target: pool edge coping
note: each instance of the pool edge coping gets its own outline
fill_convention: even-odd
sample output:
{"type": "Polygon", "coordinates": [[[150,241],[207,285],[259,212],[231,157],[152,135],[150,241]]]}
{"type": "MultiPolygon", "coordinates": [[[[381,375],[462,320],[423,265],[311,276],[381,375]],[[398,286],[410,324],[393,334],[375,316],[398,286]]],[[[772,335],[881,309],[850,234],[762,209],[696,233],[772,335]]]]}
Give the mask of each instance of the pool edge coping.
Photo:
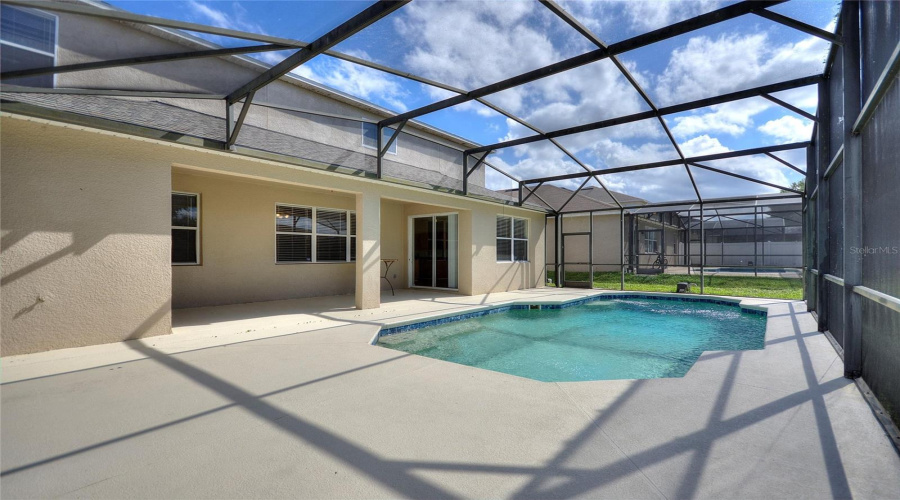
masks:
{"type": "MultiPolygon", "coordinates": [[[[683,299],[693,299],[686,302],[706,302],[710,303],[727,302],[740,308],[758,312],[767,317],[769,305],[760,304],[744,304],[750,300],[775,300],[789,302],[791,299],[771,299],[747,297],[734,297],[688,294],[668,292],[626,291],[603,290],[594,292],[581,297],[562,299],[545,299],[533,300],[519,299],[478,306],[469,309],[447,312],[394,322],[383,323],[378,329],[370,340],[368,345],[377,346],[379,338],[395,333],[381,333],[387,329],[401,328],[407,326],[427,323],[458,316],[480,316],[489,311],[508,307],[521,306],[572,306],[594,300],[605,295],[625,295],[649,297],[677,297],[683,299]]],[[[468,318],[462,317],[456,320],[447,322],[461,321],[468,318]]]]}

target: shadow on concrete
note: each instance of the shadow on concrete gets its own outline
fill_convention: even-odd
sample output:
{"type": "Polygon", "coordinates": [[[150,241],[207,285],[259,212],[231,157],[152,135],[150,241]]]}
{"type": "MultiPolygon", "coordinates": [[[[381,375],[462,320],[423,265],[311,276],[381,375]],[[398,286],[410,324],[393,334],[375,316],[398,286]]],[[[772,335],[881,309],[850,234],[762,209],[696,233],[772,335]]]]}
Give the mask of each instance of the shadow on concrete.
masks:
{"type": "Polygon", "coordinates": [[[833,498],[851,497],[849,485],[823,397],[827,394],[853,382],[840,378],[819,383],[804,339],[812,332],[804,332],[796,318],[797,311],[792,305],[794,338],[798,344],[808,387],[729,418],[723,416],[735,383],[742,356],[741,352],[724,353],[732,358],[704,428],[631,455],[624,454],[621,459],[598,468],[578,468],[565,465],[599,439],[611,439],[604,431],[604,427],[616,414],[627,411],[627,402],[640,392],[646,381],[635,381],[607,407],[601,411],[577,434],[563,443],[562,450],[541,466],[392,460],[375,454],[329,430],[300,418],[266,401],[270,396],[400,359],[409,355],[402,355],[258,395],[252,394],[229,381],[207,372],[172,355],[166,354],[137,341],[127,344],[139,353],[230,401],[225,405],[59,455],[3,471],[1,475],[5,477],[196,419],[233,407],[240,407],[261,420],[290,434],[295,438],[344,463],[402,497],[438,499],[451,498],[455,495],[419,477],[416,471],[446,471],[459,473],[526,476],[527,482],[513,494],[513,498],[567,498],[590,495],[598,488],[627,476],[644,473],[642,469],[686,453],[692,454],[689,466],[682,477],[675,496],[682,499],[695,496],[708,465],[711,448],[718,440],[798,406],[811,403],[814,410],[820,441],[833,498]]]}

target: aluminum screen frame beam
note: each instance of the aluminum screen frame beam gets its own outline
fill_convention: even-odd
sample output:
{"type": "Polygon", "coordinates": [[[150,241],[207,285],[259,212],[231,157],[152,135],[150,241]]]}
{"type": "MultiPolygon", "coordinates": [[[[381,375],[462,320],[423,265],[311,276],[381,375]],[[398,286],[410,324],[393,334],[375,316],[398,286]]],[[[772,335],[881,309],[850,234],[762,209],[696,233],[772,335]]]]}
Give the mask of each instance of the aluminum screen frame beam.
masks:
{"type": "MultiPolygon", "coordinates": [[[[545,132],[532,124],[520,118],[492,103],[479,97],[476,101],[528,128],[539,135],[544,135],[545,132]]],[[[564,154],[586,171],[590,171],[590,168],[560,143],[554,139],[548,138],[551,143],[564,154]]],[[[622,206],[616,197],[597,176],[595,179],[617,206],[622,206]]]]}
{"type": "Polygon", "coordinates": [[[804,148],[810,145],[809,141],[791,143],[782,145],[770,146],[749,149],[687,158],[683,161],[679,159],[656,162],[599,170],[595,170],[590,172],[565,174],[547,177],[527,179],[522,181],[526,184],[534,184],[540,182],[550,182],[563,180],[576,179],[589,176],[619,173],[677,165],[684,163],[694,163],[741,157],[776,151],[783,151],[804,148]]]}
{"type": "Polygon", "coordinates": [[[818,119],[814,115],[807,112],[793,105],[775,97],[768,94],[762,94],[759,96],[766,99],[806,118],[810,120],[814,123],[816,123],[818,119]]]}
{"type": "Polygon", "coordinates": [[[805,176],[807,172],[795,166],[789,162],[775,155],[770,152],[766,152],[765,155],[770,158],[797,172],[805,176]]]}
{"type": "Polygon", "coordinates": [[[485,161],[484,164],[492,169],[514,181],[517,183],[521,182],[522,179],[516,177],[502,169],[494,165],[487,161],[485,161]]]}
{"type": "Polygon", "coordinates": [[[69,95],[82,95],[116,97],[161,98],[209,99],[218,100],[222,100],[226,96],[219,94],[212,94],[181,92],[150,91],[140,90],[96,89],[68,88],[47,88],[27,87],[5,84],[0,84],[0,92],[7,93],[46,94],[69,95]]]}
{"type": "MultiPolygon", "coordinates": [[[[407,4],[412,0],[378,0],[378,2],[370,6],[309,44],[306,48],[301,49],[265,71],[229,94],[225,97],[226,105],[231,106],[239,100],[244,99],[243,107],[239,118],[231,130],[233,133],[228,138],[229,145],[234,145],[247,110],[252,104],[253,97],[257,91],[353,35],[407,4]]],[[[379,146],[381,137],[379,133],[379,146]]],[[[383,127],[379,123],[379,129],[383,127]]]]}
{"type": "Polygon", "coordinates": [[[227,106],[226,115],[226,127],[227,129],[225,149],[231,149],[235,144],[237,138],[250,107],[251,102],[256,92],[252,91],[245,99],[238,118],[235,122],[232,122],[231,117],[234,108],[230,105],[227,106]]]}
{"type": "MultiPolygon", "coordinates": [[[[731,203],[754,202],[761,206],[766,206],[764,202],[773,200],[796,199],[799,203],[803,199],[802,195],[791,193],[781,193],[779,194],[760,196],[741,196],[717,198],[708,198],[702,204],[704,206],[725,203],[731,203]]],[[[694,200],[684,200],[668,202],[650,203],[642,205],[626,206],[624,209],[629,216],[637,211],[645,209],[666,208],[685,206],[699,206],[701,203],[694,200]]],[[[570,211],[565,212],[566,215],[583,213],[604,212],[615,212],[621,209],[612,207],[603,209],[593,209],[570,211]]],[[[753,206],[751,204],[731,207],[717,207],[721,209],[742,208],[748,208],[753,206]]],[[[698,210],[698,208],[686,208],[679,211],[698,210]]]]}
{"type": "Polygon", "coordinates": [[[484,163],[490,153],[491,152],[484,152],[476,161],[475,165],[469,169],[468,164],[469,155],[463,153],[462,172],[462,188],[463,194],[468,194],[468,180],[471,174],[475,172],[476,169],[484,163]]]}
{"type": "Polygon", "coordinates": [[[139,65],[204,58],[257,53],[290,49],[290,46],[281,44],[266,44],[242,47],[202,50],[143,56],[65,65],[4,72],[0,73],[0,80],[42,75],[94,70],[126,66],[135,66],[139,65]]]}
{"type": "Polygon", "coordinates": [[[725,175],[770,187],[803,195],[806,193],[792,188],[782,186],[757,179],[728,171],[696,163],[691,163],[692,166],[714,172],[725,175]]]}
{"type": "Polygon", "coordinates": [[[857,119],[853,124],[852,131],[856,135],[860,134],[863,128],[871,117],[891,86],[895,81],[900,71],[900,42],[898,42],[883,70],[876,82],[873,89],[865,101],[857,119]]]}
{"type": "Polygon", "coordinates": [[[764,9],[753,13],[759,16],[809,34],[825,40],[833,44],[839,45],[843,45],[843,41],[842,37],[827,31],[805,23],[787,16],[783,15],[764,9]]]}
{"type": "MultiPolygon", "coordinates": [[[[739,91],[680,104],[659,108],[658,113],[663,116],[753,97],[759,96],[765,93],[770,93],[817,84],[824,80],[821,74],[801,78],[739,91]]],[[[546,139],[555,138],[639,121],[653,118],[657,115],[651,110],[633,114],[547,132],[543,135],[530,136],[469,149],[466,153],[473,154],[490,149],[494,150],[536,142],[546,139]]]]}
{"type": "MultiPolygon", "coordinates": [[[[845,249],[863,248],[863,212],[862,165],[863,161],[862,138],[849,124],[857,122],[861,114],[862,101],[860,20],[861,16],[861,1],[844,1],[841,9],[844,43],[842,48],[843,112],[844,124],[843,137],[844,155],[842,171],[843,179],[843,239],[842,243],[845,249]]],[[[862,344],[862,297],[852,292],[854,287],[863,285],[863,252],[846,251],[842,252],[843,303],[842,308],[844,377],[850,379],[861,378],[863,365],[862,344]]]]}
{"type": "Polygon", "coordinates": [[[662,41],[772,6],[787,0],[745,1],[731,5],[610,45],[607,49],[598,49],[470,91],[463,95],[452,97],[382,120],[381,125],[388,126],[403,120],[414,118],[473,100],[591,63],[616,55],[662,41]]]}
{"type": "Polygon", "coordinates": [[[302,42],[286,38],[265,35],[189,22],[180,21],[152,16],[137,14],[117,9],[105,9],[78,4],[28,0],[3,0],[4,4],[36,9],[52,11],[143,24],[184,30],[268,43],[287,45],[291,47],[302,48],[307,45],[302,42]]]}
{"type": "Polygon", "coordinates": [[[412,0],[379,0],[377,2],[312,42],[306,47],[301,49],[232,92],[226,98],[230,105],[243,98],[253,91],[257,91],[272,82],[320,54],[400,8],[412,0]]]}
{"type": "MultiPolygon", "coordinates": [[[[620,72],[655,114],[657,119],[680,158],[684,160],[685,156],[666,123],[661,116],[657,107],[649,96],[625,66],[621,63],[616,55],[608,57],[620,72]]],[[[583,25],[552,0],[540,0],[541,3],[600,49],[608,49],[608,45],[604,42],[589,29],[583,25]]],[[[687,162],[685,161],[684,166],[698,201],[703,201],[698,188],[687,162]]]]}

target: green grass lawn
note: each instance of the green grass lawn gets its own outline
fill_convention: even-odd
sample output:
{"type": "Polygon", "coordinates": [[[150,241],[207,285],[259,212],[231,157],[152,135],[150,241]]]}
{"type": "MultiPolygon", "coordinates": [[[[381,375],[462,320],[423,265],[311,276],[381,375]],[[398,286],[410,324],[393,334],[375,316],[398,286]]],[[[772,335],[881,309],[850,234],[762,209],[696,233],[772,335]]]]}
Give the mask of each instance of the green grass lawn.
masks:
{"type": "MultiPolygon", "coordinates": [[[[705,275],[705,293],[715,295],[788,299],[803,299],[802,280],[798,278],[753,277],[705,275]]],[[[700,275],[681,275],[673,274],[643,275],[625,274],[625,290],[637,291],[675,292],[677,282],[692,282],[692,291],[699,294],[700,282],[700,275]]],[[[620,274],[616,272],[594,272],[594,288],[620,290],[620,274]]],[[[588,281],[587,272],[578,273],[570,272],[566,274],[569,281],[588,281]]],[[[555,280],[553,271],[548,271],[548,278],[555,280]]]]}

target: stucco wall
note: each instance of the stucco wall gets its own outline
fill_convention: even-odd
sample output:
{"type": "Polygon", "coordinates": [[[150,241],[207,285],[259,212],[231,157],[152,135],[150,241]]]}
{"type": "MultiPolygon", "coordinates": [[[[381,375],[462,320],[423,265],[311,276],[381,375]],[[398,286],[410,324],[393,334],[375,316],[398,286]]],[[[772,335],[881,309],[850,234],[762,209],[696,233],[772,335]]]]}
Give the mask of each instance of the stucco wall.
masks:
{"type": "MultiPolygon", "coordinates": [[[[390,266],[389,275],[390,282],[395,290],[398,289],[407,288],[407,239],[408,229],[404,203],[391,200],[382,200],[381,209],[381,258],[398,260],[390,266]]],[[[382,279],[381,290],[390,290],[390,285],[382,279]]]]}
{"type": "Polygon", "coordinates": [[[200,172],[176,169],[172,175],[172,190],[199,193],[201,202],[201,264],[194,266],[172,266],[173,308],[191,307],[276,300],[300,297],[349,294],[354,291],[355,267],[353,263],[309,263],[275,264],[275,204],[280,203],[355,211],[355,202],[352,195],[200,172]]]}
{"type": "Polygon", "coordinates": [[[3,120],[0,135],[2,154],[2,209],[0,263],[2,270],[2,337],[0,353],[5,356],[60,348],[112,342],[171,332],[170,303],[171,277],[170,264],[170,166],[163,162],[135,161],[134,152],[126,148],[98,147],[95,141],[82,141],[83,133],[57,133],[60,127],[13,123],[3,120]]]}
{"type": "MultiPolygon", "coordinates": [[[[460,213],[459,293],[477,294],[543,285],[543,213],[374,180],[302,168],[269,161],[3,113],[0,128],[2,132],[2,355],[115,341],[170,332],[172,298],[177,307],[273,299],[353,291],[353,264],[274,265],[274,203],[281,202],[353,209],[356,193],[367,192],[382,200],[381,256],[408,258],[406,216],[420,210],[460,213]],[[201,193],[202,266],[170,266],[170,206],[172,189],[201,193]],[[497,213],[530,218],[530,262],[496,263],[495,234],[497,213]]],[[[393,283],[402,287],[407,281],[402,264],[393,283]]]]}
{"type": "MultiPolygon", "coordinates": [[[[274,183],[176,167],[172,176],[172,190],[199,193],[201,197],[201,266],[173,266],[173,308],[180,308],[275,300],[303,297],[349,294],[354,292],[355,265],[351,263],[318,263],[276,264],[274,257],[274,205],[283,203],[349,210],[355,209],[354,197],[346,193],[274,183]]],[[[496,216],[505,211],[502,207],[484,204],[473,209],[464,209],[454,204],[440,205],[381,199],[381,257],[399,259],[391,266],[390,277],[395,289],[408,287],[409,261],[409,216],[452,212],[459,214],[459,292],[466,294],[478,294],[537,286],[539,280],[533,263],[543,263],[542,216],[530,221],[530,263],[496,263],[495,237],[496,216]]],[[[513,210],[516,216],[530,216],[533,212],[513,210]]],[[[389,289],[388,283],[382,280],[381,290],[389,289]]]]}
{"type": "Polygon", "coordinates": [[[546,281],[544,269],[544,214],[510,208],[501,207],[500,210],[476,210],[472,212],[472,274],[472,294],[478,294],[543,286],[546,281]],[[529,240],[529,262],[498,263],[496,259],[496,216],[501,214],[527,218],[529,221],[528,230],[529,240]]]}

